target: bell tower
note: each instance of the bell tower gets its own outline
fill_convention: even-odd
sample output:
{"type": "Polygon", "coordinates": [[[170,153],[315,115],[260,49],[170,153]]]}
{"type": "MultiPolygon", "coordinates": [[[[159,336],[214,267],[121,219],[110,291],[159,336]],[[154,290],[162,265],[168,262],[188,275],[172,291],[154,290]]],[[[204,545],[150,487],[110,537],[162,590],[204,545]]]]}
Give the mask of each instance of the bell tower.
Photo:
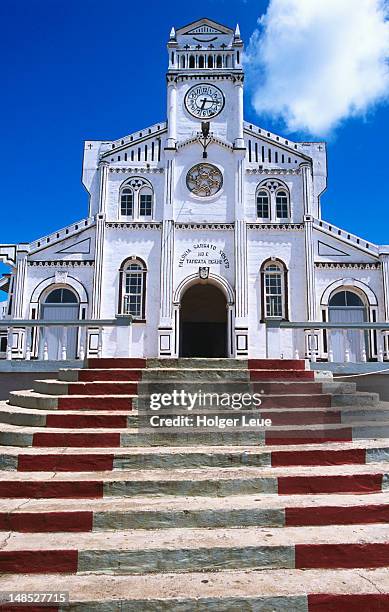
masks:
{"type": "Polygon", "coordinates": [[[230,143],[237,148],[243,148],[243,76],[242,58],[243,44],[240,34],[239,26],[234,30],[206,18],[204,18],[177,30],[172,28],[167,46],[169,58],[167,82],[168,148],[174,148],[177,142],[187,139],[201,131],[201,123],[205,121],[209,122],[214,135],[230,143]]]}

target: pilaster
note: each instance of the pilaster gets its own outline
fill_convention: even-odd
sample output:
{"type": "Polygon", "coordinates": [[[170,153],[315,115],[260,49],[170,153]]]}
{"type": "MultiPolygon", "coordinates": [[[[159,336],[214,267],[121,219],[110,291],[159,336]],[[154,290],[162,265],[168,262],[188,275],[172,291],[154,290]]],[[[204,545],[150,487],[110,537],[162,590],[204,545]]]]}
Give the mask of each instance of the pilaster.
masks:
{"type": "Polygon", "coordinates": [[[313,215],[313,183],[312,168],[311,163],[305,162],[299,165],[302,173],[303,191],[304,213],[306,215],[313,215]]]}
{"type": "Polygon", "coordinates": [[[99,165],[100,177],[99,202],[99,212],[105,214],[107,206],[108,178],[109,162],[105,161],[100,161],[99,165]]]}
{"type": "Polygon", "coordinates": [[[243,91],[243,84],[244,78],[243,74],[236,76],[235,81],[236,97],[236,121],[235,132],[234,147],[238,149],[244,148],[245,144],[244,145],[243,126],[244,122],[243,91]]]}
{"type": "Polygon", "coordinates": [[[304,218],[305,244],[305,255],[306,277],[307,299],[307,313],[308,321],[316,321],[316,299],[315,280],[314,257],[313,228],[313,217],[310,215],[305,215],[304,218]]]}
{"type": "Polygon", "coordinates": [[[16,261],[15,286],[14,292],[13,313],[12,312],[13,318],[23,318],[24,295],[27,267],[27,260],[28,254],[27,245],[22,244],[17,246],[16,261]]]}
{"type": "MultiPolygon", "coordinates": [[[[158,331],[158,350],[160,356],[172,356],[174,352],[174,332],[173,309],[173,279],[174,257],[174,246],[175,228],[173,216],[174,169],[175,165],[175,150],[168,147],[165,150],[166,163],[165,180],[165,199],[162,225],[161,242],[160,286],[160,311],[158,331]]],[[[178,328],[174,331],[178,335],[178,328]]]]}
{"type": "Polygon", "coordinates": [[[167,75],[167,97],[168,125],[168,129],[167,148],[175,148],[177,141],[177,89],[176,85],[177,81],[175,77],[171,75],[167,75]]]}
{"type": "Polygon", "coordinates": [[[379,246],[379,256],[381,264],[382,272],[383,285],[384,303],[384,312],[385,322],[389,322],[389,245],[379,246]]]}
{"type": "Polygon", "coordinates": [[[95,258],[95,265],[93,283],[93,293],[92,298],[91,319],[99,319],[101,316],[101,303],[102,287],[103,265],[104,242],[105,236],[105,213],[99,213],[96,217],[96,235],[95,258]]]}
{"type": "Polygon", "coordinates": [[[236,177],[235,210],[234,245],[235,275],[235,336],[234,343],[235,351],[237,356],[248,356],[248,285],[247,262],[247,230],[244,212],[244,171],[245,149],[235,151],[236,159],[236,177]]]}

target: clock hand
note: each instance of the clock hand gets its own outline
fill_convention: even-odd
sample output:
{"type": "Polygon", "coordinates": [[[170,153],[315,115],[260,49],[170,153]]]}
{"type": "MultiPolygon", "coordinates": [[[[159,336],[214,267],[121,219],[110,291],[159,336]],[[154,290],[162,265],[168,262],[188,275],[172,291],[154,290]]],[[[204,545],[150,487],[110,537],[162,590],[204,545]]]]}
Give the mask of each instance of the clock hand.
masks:
{"type": "Polygon", "coordinates": [[[207,99],[205,98],[203,98],[202,103],[201,110],[204,110],[205,105],[207,101],[207,99]]]}

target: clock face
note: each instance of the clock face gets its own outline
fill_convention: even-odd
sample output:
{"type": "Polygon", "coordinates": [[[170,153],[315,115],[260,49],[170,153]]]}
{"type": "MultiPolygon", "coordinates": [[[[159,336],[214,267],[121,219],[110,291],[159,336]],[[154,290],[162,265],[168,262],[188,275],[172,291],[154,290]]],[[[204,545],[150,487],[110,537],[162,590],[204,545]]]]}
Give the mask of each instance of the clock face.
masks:
{"type": "Polygon", "coordinates": [[[223,182],[223,177],[221,171],[215,166],[205,163],[195,165],[188,171],[186,180],[188,189],[195,195],[202,197],[211,196],[215,194],[221,189],[223,182]]]}
{"type": "Polygon", "coordinates": [[[215,86],[210,84],[199,84],[190,88],[186,94],[185,99],[185,106],[187,110],[192,116],[204,119],[209,119],[219,114],[224,107],[225,101],[223,92],[215,86]]]}

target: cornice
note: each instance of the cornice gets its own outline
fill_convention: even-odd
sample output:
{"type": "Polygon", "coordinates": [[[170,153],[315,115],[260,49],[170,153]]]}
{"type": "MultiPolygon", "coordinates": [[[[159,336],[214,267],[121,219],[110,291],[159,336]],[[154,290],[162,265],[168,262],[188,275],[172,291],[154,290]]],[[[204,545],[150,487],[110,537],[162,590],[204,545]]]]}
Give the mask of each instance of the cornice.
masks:
{"type": "Polygon", "coordinates": [[[148,229],[146,230],[160,229],[162,226],[162,224],[158,222],[124,222],[118,221],[116,222],[106,222],[106,227],[112,229],[130,229],[134,230],[142,229],[140,230],[148,229]]]}
{"type": "Polygon", "coordinates": [[[164,174],[164,168],[160,167],[131,167],[123,166],[119,167],[115,166],[110,166],[109,171],[111,173],[132,173],[137,174],[141,173],[150,174],[164,174]]]}
{"type": "Polygon", "coordinates": [[[94,266],[94,260],[55,260],[51,261],[47,260],[29,260],[27,263],[28,266],[35,267],[90,267],[94,266]]]}
{"type": "Polygon", "coordinates": [[[315,262],[315,267],[321,269],[371,269],[371,270],[376,269],[381,269],[381,263],[379,262],[366,263],[366,262],[353,263],[331,262],[315,262]]]}
{"type": "Polygon", "coordinates": [[[248,229],[259,230],[271,231],[275,230],[282,231],[300,231],[304,230],[304,224],[294,224],[296,223],[282,224],[252,223],[247,224],[248,229]]]}
{"type": "Polygon", "coordinates": [[[283,168],[247,168],[245,173],[252,175],[298,175],[302,172],[300,168],[289,168],[291,169],[283,168]]]}
{"type": "Polygon", "coordinates": [[[175,223],[175,229],[192,230],[234,230],[234,223],[224,223],[226,224],[218,223],[175,223]]]}

